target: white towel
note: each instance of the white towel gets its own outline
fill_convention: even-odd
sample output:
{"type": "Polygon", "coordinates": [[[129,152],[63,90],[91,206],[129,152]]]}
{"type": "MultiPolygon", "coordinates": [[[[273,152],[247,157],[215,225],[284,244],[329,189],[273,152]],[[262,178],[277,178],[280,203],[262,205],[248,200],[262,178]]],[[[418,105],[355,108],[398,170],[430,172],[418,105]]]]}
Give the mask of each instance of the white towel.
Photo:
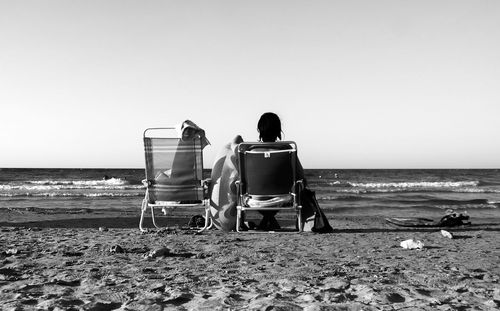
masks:
{"type": "Polygon", "coordinates": [[[190,120],[186,120],[176,126],[177,134],[178,132],[178,137],[184,140],[187,140],[192,139],[197,136],[199,136],[201,140],[202,148],[206,147],[205,146],[211,144],[205,136],[205,131],[190,120]]]}
{"type": "Polygon", "coordinates": [[[266,199],[260,199],[256,198],[248,197],[245,198],[245,202],[248,206],[253,207],[279,207],[284,206],[292,202],[293,198],[291,195],[281,195],[279,196],[278,196],[266,199]]]}

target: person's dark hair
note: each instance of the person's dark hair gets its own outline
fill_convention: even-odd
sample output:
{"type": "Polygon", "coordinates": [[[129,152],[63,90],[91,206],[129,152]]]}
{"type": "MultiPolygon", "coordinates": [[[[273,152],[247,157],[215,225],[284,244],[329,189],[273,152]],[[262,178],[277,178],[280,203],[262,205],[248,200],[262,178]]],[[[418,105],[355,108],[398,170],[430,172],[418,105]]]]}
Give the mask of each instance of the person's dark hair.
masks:
{"type": "Polygon", "coordinates": [[[265,112],[260,118],[258,122],[257,128],[259,133],[259,139],[264,142],[273,142],[280,138],[281,141],[281,132],[282,134],[281,126],[281,122],[278,116],[274,113],[270,112],[265,112]]]}

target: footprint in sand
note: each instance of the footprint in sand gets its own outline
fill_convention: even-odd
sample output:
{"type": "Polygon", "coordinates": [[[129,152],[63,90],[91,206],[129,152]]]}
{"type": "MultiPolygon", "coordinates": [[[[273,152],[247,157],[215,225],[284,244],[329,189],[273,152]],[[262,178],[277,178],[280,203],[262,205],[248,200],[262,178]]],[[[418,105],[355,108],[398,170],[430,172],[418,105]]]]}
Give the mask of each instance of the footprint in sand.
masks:
{"type": "Polygon", "coordinates": [[[395,293],[390,293],[386,294],[386,298],[388,302],[393,303],[401,303],[406,301],[406,299],[402,296],[400,294],[393,292],[395,293]]]}

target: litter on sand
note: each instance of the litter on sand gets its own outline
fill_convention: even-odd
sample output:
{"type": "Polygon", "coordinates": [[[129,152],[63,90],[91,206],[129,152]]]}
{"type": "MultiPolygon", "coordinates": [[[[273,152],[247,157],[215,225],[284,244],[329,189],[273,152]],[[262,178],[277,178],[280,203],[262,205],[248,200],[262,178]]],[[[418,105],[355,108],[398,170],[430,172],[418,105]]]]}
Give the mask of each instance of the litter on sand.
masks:
{"type": "Polygon", "coordinates": [[[421,241],[418,240],[416,241],[412,239],[407,239],[409,240],[402,241],[400,244],[401,247],[407,249],[421,249],[425,246],[424,245],[421,241]]]}
{"type": "Polygon", "coordinates": [[[453,239],[453,235],[449,232],[445,230],[441,230],[441,234],[445,237],[451,239],[453,239]]]}

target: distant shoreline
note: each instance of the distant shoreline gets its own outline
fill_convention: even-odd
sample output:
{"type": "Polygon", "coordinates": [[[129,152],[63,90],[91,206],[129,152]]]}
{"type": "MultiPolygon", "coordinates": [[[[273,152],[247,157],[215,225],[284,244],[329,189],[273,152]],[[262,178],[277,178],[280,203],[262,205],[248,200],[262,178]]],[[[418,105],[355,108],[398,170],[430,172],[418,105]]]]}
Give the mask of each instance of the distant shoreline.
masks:
{"type": "MultiPolygon", "coordinates": [[[[444,167],[438,168],[436,167],[432,168],[426,167],[428,168],[311,168],[305,167],[304,170],[337,170],[341,171],[358,170],[422,170],[426,171],[445,170],[500,170],[500,167],[496,167],[490,168],[486,167],[470,168],[444,167]]],[[[0,170],[6,169],[19,170],[84,170],[145,170],[145,167],[129,168],[122,168],[90,167],[1,167],[0,170]]],[[[204,167],[204,171],[210,171],[213,169],[210,167],[204,167]]]]}

